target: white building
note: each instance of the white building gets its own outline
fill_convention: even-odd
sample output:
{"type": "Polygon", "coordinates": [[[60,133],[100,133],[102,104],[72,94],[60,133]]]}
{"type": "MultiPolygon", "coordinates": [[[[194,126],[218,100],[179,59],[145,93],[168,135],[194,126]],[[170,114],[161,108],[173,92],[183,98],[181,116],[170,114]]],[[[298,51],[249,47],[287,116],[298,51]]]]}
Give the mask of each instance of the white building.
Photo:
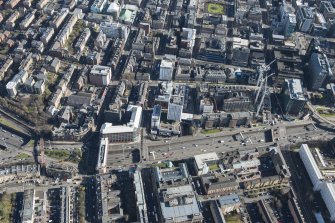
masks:
{"type": "Polygon", "coordinates": [[[181,43],[184,48],[194,49],[193,48],[195,43],[196,31],[195,29],[186,28],[182,28],[182,43],[181,43]]]}
{"type": "Polygon", "coordinates": [[[321,187],[321,194],[325,204],[326,204],[328,210],[330,214],[330,218],[333,223],[335,220],[335,184],[333,183],[323,183],[321,187]]]}
{"type": "Polygon", "coordinates": [[[114,143],[118,143],[133,142],[137,140],[138,138],[139,129],[141,124],[142,111],[142,107],[130,105],[127,110],[132,112],[131,118],[128,124],[126,125],[121,126],[119,125],[117,126],[113,126],[112,123],[104,123],[100,129],[100,133],[101,137],[108,138],[109,142],[114,143]]]}
{"type": "Polygon", "coordinates": [[[111,3],[107,9],[107,13],[112,15],[113,18],[116,22],[119,17],[121,8],[119,3],[115,0],[115,1],[111,3]]]}
{"type": "Polygon", "coordinates": [[[100,141],[98,157],[97,165],[96,166],[96,170],[101,173],[106,173],[106,166],[107,162],[108,148],[109,142],[108,138],[101,138],[100,141]]]}
{"type": "Polygon", "coordinates": [[[9,81],[6,85],[6,89],[8,93],[9,96],[12,97],[16,96],[17,92],[17,85],[18,83],[13,81],[9,81]]]}
{"type": "Polygon", "coordinates": [[[194,156],[195,162],[195,166],[198,172],[197,171],[197,175],[200,175],[208,173],[209,169],[207,165],[208,162],[213,162],[219,160],[219,159],[216,153],[214,152],[210,153],[209,153],[197,155],[194,156]]]}
{"type": "Polygon", "coordinates": [[[324,178],[318,167],[318,166],[307,144],[302,144],[300,148],[299,153],[300,157],[302,160],[314,187],[314,191],[316,191],[320,190],[321,185],[324,178]]]}
{"type": "Polygon", "coordinates": [[[141,124],[142,111],[142,107],[140,106],[129,105],[127,109],[127,111],[131,111],[132,113],[130,121],[127,124],[127,126],[137,128],[139,128],[141,124]]]}
{"type": "Polygon", "coordinates": [[[160,66],[160,70],[159,79],[161,80],[165,80],[167,81],[172,80],[173,71],[174,67],[174,65],[172,61],[166,60],[163,59],[161,62],[160,66]]]}
{"type": "Polygon", "coordinates": [[[137,132],[135,128],[134,127],[124,126],[113,126],[112,123],[104,123],[102,126],[100,131],[101,137],[104,137],[108,138],[109,142],[112,143],[118,143],[133,142],[136,140],[137,136],[137,132]]]}

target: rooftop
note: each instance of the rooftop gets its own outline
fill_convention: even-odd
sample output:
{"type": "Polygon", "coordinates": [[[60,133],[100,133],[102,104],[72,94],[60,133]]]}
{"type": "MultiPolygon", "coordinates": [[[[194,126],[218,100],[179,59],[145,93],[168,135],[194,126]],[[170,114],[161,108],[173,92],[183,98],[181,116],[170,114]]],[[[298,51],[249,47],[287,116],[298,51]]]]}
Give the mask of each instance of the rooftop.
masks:
{"type": "Polygon", "coordinates": [[[285,79],[286,84],[287,83],[290,94],[290,98],[292,99],[305,101],[307,99],[304,96],[302,86],[301,80],[299,79],[285,79]]]}
{"type": "Polygon", "coordinates": [[[163,222],[169,222],[170,219],[172,223],[173,222],[186,222],[192,219],[202,219],[202,215],[199,209],[194,193],[193,189],[191,185],[183,185],[183,186],[168,188],[161,191],[161,196],[160,204],[162,212],[163,218],[166,220],[163,222]]]}
{"type": "Polygon", "coordinates": [[[210,153],[195,155],[194,158],[197,165],[198,169],[202,169],[203,168],[205,163],[209,161],[219,160],[219,159],[216,153],[214,152],[210,153]]]}
{"type": "Polygon", "coordinates": [[[225,205],[228,205],[238,203],[240,202],[239,198],[237,194],[233,194],[229,195],[223,196],[218,199],[219,204],[221,207],[225,205]]]}
{"type": "Polygon", "coordinates": [[[134,132],[134,127],[124,126],[119,126],[121,125],[115,126],[113,126],[112,123],[104,123],[101,128],[100,133],[104,135],[107,134],[119,133],[134,132]]]}

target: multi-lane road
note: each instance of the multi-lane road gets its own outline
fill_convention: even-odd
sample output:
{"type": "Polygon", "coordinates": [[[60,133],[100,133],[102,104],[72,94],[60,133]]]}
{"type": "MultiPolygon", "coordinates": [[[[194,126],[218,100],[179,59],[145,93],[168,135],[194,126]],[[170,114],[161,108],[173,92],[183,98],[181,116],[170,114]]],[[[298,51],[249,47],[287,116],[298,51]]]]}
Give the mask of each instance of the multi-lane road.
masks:
{"type": "MultiPolygon", "coordinates": [[[[291,122],[279,123],[273,126],[265,126],[249,128],[240,128],[223,130],[222,132],[206,135],[198,133],[194,136],[177,137],[173,138],[168,138],[157,141],[152,141],[145,139],[141,153],[142,158],[141,163],[144,165],[154,163],[160,160],[171,160],[186,159],[202,153],[215,152],[219,154],[232,151],[240,150],[259,149],[265,149],[271,146],[278,145],[295,144],[306,141],[325,140],[335,138],[335,134],[324,129],[314,127],[313,121],[300,121],[298,122],[291,122]],[[273,131],[273,142],[270,136],[273,131]],[[237,141],[235,136],[240,137],[237,141]],[[239,139],[244,138],[243,142],[239,139]]],[[[107,166],[111,169],[115,168],[126,167],[134,163],[133,155],[133,151],[137,149],[141,149],[141,142],[138,142],[126,145],[119,145],[111,144],[109,147],[107,166]]]]}
{"type": "Polygon", "coordinates": [[[10,131],[3,129],[1,126],[0,129],[0,145],[7,147],[9,149],[22,147],[21,146],[24,144],[25,140],[24,138],[14,134],[15,133],[8,132],[10,131]]]}
{"type": "Polygon", "coordinates": [[[218,152],[216,153],[227,152],[239,149],[245,150],[250,149],[269,147],[275,143],[280,144],[292,144],[304,141],[310,141],[329,138],[330,139],[334,137],[334,133],[318,128],[307,128],[307,126],[313,126],[309,120],[296,123],[281,123],[277,125],[265,127],[243,128],[235,129],[231,131],[227,131],[206,135],[198,135],[190,137],[175,138],[157,141],[146,141],[142,153],[146,161],[170,159],[171,160],[191,157],[197,154],[209,152],[218,152]],[[268,131],[279,132],[274,139],[270,142],[266,134],[268,131]],[[244,139],[244,143],[236,139],[236,135],[244,139]]]}

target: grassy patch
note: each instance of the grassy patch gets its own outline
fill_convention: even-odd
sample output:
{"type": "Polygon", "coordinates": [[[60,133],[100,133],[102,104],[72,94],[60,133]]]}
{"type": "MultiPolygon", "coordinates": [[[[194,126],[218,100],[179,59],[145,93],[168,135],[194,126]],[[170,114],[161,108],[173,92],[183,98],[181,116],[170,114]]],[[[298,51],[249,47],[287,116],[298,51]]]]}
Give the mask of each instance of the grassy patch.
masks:
{"type": "Polygon", "coordinates": [[[26,146],[31,147],[35,146],[34,145],[34,140],[32,138],[26,145],[26,146]]]}
{"type": "Polygon", "coordinates": [[[31,157],[31,156],[25,153],[20,153],[16,155],[15,158],[18,159],[27,159],[31,157]]]}
{"type": "Polygon", "coordinates": [[[216,164],[211,165],[209,166],[209,170],[214,171],[214,170],[218,170],[219,168],[220,167],[216,164]]]}
{"type": "Polygon", "coordinates": [[[320,116],[325,117],[335,117],[335,113],[329,114],[331,113],[322,113],[324,114],[320,114],[320,116]]]}
{"type": "Polygon", "coordinates": [[[17,127],[14,123],[4,118],[0,117],[0,122],[1,124],[13,129],[19,131],[21,131],[21,129],[17,127]]]}
{"type": "Polygon", "coordinates": [[[7,46],[0,48],[0,54],[3,54],[4,55],[8,53],[9,49],[9,47],[7,46]]]}
{"type": "Polygon", "coordinates": [[[75,150],[71,152],[69,156],[66,160],[67,161],[75,163],[79,163],[82,157],[82,153],[80,149],[75,149],[75,150]]]}
{"type": "Polygon", "coordinates": [[[54,150],[46,149],[45,151],[45,155],[55,159],[57,159],[61,161],[66,161],[75,163],[79,163],[81,159],[81,151],[80,149],[76,149],[70,152],[71,151],[65,150],[54,150]]]}
{"type": "Polygon", "coordinates": [[[207,8],[207,12],[211,14],[218,14],[223,15],[225,13],[224,6],[220,4],[216,3],[208,3],[207,8]]]}
{"type": "Polygon", "coordinates": [[[212,134],[221,132],[221,130],[219,129],[211,129],[207,130],[202,130],[201,132],[204,134],[212,134]]]}
{"type": "Polygon", "coordinates": [[[335,117],[335,114],[332,110],[328,109],[321,108],[317,108],[316,111],[321,115],[319,116],[328,117],[335,117]]]}
{"type": "Polygon", "coordinates": [[[8,223],[12,222],[12,206],[15,196],[15,194],[9,194],[5,193],[1,195],[0,196],[0,222],[3,223],[8,223]]]}
{"type": "Polygon", "coordinates": [[[45,155],[49,156],[49,157],[61,160],[65,160],[65,159],[69,158],[70,154],[70,152],[66,150],[54,150],[46,149],[45,151],[45,155]]]}
{"type": "Polygon", "coordinates": [[[166,163],[162,162],[158,163],[152,165],[158,167],[163,168],[167,168],[168,167],[166,163]]]}
{"type": "Polygon", "coordinates": [[[225,215],[225,219],[227,223],[238,223],[242,222],[240,220],[240,218],[238,214],[231,214],[226,216],[225,215]]]}

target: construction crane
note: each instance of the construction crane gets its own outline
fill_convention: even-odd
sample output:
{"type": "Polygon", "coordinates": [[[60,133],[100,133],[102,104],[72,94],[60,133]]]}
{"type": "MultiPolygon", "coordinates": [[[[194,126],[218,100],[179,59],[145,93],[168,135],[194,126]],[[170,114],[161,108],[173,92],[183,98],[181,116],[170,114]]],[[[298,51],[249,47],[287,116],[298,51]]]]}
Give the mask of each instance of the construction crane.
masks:
{"type": "Polygon", "coordinates": [[[277,60],[275,59],[268,64],[263,64],[263,65],[258,67],[257,69],[258,73],[257,87],[255,91],[256,91],[255,104],[258,104],[256,115],[258,118],[261,108],[264,108],[264,102],[265,96],[269,96],[270,94],[269,90],[268,89],[268,83],[267,85],[268,78],[274,75],[274,73],[267,75],[268,71],[270,71],[271,65],[277,60]],[[260,99],[260,94],[262,93],[261,98],[260,99]]]}
{"type": "MultiPolygon", "coordinates": [[[[264,105],[264,100],[266,96],[269,97],[270,95],[270,93],[267,82],[268,82],[268,78],[274,75],[274,73],[273,73],[268,76],[267,76],[261,81],[261,85],[259,89],[258,90],[255,101],[256,105],[257,104],[260,93],[262,93],[261,99],[260,100],[258,104],[256,115],[258,118],[261,108],[262,108],[266,107],[264,105]]],[[[269,100],[270,102],[270,99],[269,100]]]]}
{"type": "Polygon", "coordinates": [[[257,86],[260,87],[260,84],[264,77],[264,74],[268,72],[269,71],[271,67],[270,66],[277,60],[275,59],[268,64],[263,64],[262,66],[258,66],[257,69],[258,74],[259,74],[257,82],[257,86]]]}

